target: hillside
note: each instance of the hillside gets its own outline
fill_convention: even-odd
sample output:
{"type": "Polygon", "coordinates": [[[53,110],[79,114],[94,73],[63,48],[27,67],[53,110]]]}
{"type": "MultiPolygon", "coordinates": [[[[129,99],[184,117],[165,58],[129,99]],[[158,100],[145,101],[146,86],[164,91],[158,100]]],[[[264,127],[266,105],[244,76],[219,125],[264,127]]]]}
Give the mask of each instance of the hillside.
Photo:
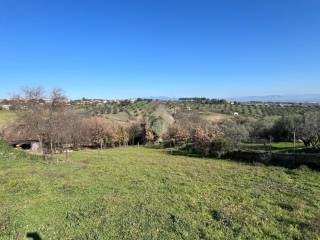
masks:
{"type": "Polygon", "coordinates": [[[179,112],[186,112],[204,115],[205,119],[221,119],[228,118],[228,116],[236,114],[246,117],[263,118],[273,116],[280,116],[294,114],[302,114],[310,112],[320,112],[320,104],[298,104],[292,103],[288,104],[272,103],[264,103],[260,102],[254,103],[242,103],[238,102],[234,103],[226,102],[222,103],[218,102],[202,101],[171,101],[139,101],[131,103],[127,101],[116,103],[118,102],[102,104],[95,106],[86,107],[85,111],[94,114],[103,114],[111,119],[118,118],[123,121],[127,121],[130,119],[135,119],[144,115],[148,115],[154,104],[161,104],[167,107],[172,114],[179,112]]]}
{"type": "Polygon", "coordinates": [[[320,239],[320,234],[318,226],[320,219],[320,173],[305,168],[290,170],[284,168],[249,165],[230,161],[196,158],[169,155],[163,150],[132,147],[111,149],[102,151],[81,151],[71,153],[67,162],[62,154],[54,162],[48,163],[19,151],[14,151],[1,143],[0,148],[0,239],[23,239],[28,232],[36,232],[44,239],[204,239],[320,239]]]}

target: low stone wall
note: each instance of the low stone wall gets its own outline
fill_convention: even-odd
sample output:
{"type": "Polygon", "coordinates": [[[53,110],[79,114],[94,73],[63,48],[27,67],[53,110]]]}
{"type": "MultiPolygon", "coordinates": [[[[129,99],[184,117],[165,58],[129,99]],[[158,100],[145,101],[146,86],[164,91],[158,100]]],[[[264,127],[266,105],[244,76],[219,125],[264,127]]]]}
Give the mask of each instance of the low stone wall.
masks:
{"type": "Polygon", "coordinates": [[[311,168],[315,169],[320,170],[320,155],[312,154],[288,154],[274,153],[276,154],[272,154],[272,156],[271,163],[274,164],[287,166],[292,167],[297,167],[301,165],[305,165],[311,168]]]}
{"type": "Polygon", "coordinates": [[[253,163],[255,162],[259,162],[267,165],[271,165],[284,166],[289,168],[293,168],[298,167],[302,165],[305,165],[313,169],[320,170],[320,154],[295,154],[275,153],[271,153],[267,151],[243,151],[239,150],[239,151],[230,152],[223,157],[228,158],[235,160],[253,163]]]}

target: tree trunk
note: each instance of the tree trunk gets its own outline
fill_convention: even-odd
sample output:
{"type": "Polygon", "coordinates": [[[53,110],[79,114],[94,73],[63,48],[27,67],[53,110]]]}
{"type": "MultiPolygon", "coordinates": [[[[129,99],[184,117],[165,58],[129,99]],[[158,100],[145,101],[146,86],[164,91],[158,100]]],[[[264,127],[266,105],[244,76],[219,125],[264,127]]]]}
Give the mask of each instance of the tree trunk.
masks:
{"type": "Polygon", "coordinates": [[[305,147],[309,147],[310,145],[310,141],[311,140],[301,139],[305,146],[305,147]]]}
{"type": "Polygon", "coordinates": [[[53,151],[53,141],[51,137],[50,142],[50,151],[52,157],[53,151]]]}

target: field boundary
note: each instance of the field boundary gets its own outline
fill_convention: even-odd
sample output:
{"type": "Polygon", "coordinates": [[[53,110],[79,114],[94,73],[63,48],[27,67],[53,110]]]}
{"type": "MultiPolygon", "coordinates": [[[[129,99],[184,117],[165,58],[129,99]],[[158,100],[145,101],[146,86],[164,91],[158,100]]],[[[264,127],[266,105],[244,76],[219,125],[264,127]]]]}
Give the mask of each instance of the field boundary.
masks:
{"type": "Polygon", "coordinates": [[[258,162],[268,165],[272,165],[283,166],[289,168],[295,168],[304,165],[316,170],[320,170],[320,154],[303,154],[281,153],[272,153],[269,151],[263,151],[261,150],[257,151],[249,150],[251,151],[245,150],[239,150],[230,152],[223,156],[223,158],[229,158],[229,159],[241,161],[253,163],[258,162]]]}

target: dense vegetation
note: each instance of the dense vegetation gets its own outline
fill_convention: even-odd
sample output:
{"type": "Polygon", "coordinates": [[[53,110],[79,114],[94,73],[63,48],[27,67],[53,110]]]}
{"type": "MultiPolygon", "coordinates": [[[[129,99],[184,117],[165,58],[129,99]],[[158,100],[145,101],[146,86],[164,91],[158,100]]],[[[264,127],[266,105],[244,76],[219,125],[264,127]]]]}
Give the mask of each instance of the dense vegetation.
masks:
{"type": "MultiPolygon", "coordinates": [[[[152,101],[147,99],[115,101],[90,100],[72,101],[67,104],[67,99],[59,89],[53,89],[49,95],[45,96],[40,88],[29,88],[24,91],[24,95],[16,101],[15,109],[20,109],[20,115],[15,122],[6,127],[1,133],[2,138],[12,144],[23,140],[38,141],[44,154],[51,154],[65,151],[69,149],[75,150],[87,147],[100,148],[119,146],[131,144],[161,144],[167,147],[175,147],[204,156],[212,156],[219,157],[237,149],[243,143],[247,143],[281,141],[302,141],[306,148],[320,149],[320,112],[317,111],[318,105],[270,105],[285,109],[296,106],[303,108],[304,112],[279,116],[259,118],[247,117],[237,113],[225,118],[212,119],[206,115],[212,111],[207,106],[229,106],[231,110],[238,106],[251,106],[237,103],[228,103],[223,100],[200,98],[184,98],[179,101],[152,101]],[[50,101],[43,101],[44,97],[50,101]]],[[[256,106],[270,107],[267,104],[263,105],[256,106]]]]}
{"type": "Polygon", "coordinates": [[[23,239],[28,232],[36,232],[44,239],[259,239],[319,239],[320,207],[320,173],[304,168],[290,170],[283,168],[248,165],[230,161],[194,158],[168,155],[164,150],[133,147],[117,148],[100,151],[80,151],[71,153],[69,161],[58,161],[65,156],[57,157],[57,161],[47,163],[1,144],[0,149],[0,239],[23,239]]]}

